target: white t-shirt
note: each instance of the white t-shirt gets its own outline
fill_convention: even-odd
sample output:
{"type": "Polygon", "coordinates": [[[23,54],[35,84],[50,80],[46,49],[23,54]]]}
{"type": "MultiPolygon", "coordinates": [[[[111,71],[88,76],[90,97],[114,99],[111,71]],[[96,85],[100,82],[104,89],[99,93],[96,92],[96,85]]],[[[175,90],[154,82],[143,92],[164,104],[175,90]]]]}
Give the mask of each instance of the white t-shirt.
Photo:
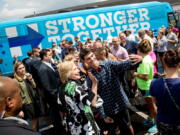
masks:
{"type": "Polygon", "coordinates": [[[130,41],[134,41],[135,43],[136,39],[135,41],[135,36],[132,34],[129,35],[129,37],[128,35],[126,39],[130,41]]]}

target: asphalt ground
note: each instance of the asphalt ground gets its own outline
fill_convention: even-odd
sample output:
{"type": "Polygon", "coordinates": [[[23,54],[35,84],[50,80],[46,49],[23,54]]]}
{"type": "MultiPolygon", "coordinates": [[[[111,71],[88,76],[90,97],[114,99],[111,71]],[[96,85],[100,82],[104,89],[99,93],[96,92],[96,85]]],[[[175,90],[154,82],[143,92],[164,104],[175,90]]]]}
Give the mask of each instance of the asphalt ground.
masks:
{"type": "MultiPolygon", "coordinates": [[[[142,123],[147,117],[148,115],[145,113],[141,111],[137,110],[137,108],[133,106],[133,110],[130,109],[130,112],[131,120],[135,133],[135,135],[154,135],[152,134],[148,134],[147,131],[151,126],[152,125],[146,126],[145,127],[142,123]]],[[[40,127],[39,132],[43,135],[53,135],[54,133],[53,126],[51,121],[49,117],[42,117],[38,120],[40,120],[40,127]]]]}
{"type": "MultiPolygon", "coordinates": [[[[148,117],[145,105],[145,103],[142,97],[140,96],[138,97],[137,95],[136,99],[130,99],[130,101],[131,101],[133,105],[129,107],[129,109],[131,120],[135,133],[135,135],[154,135],[152,134],[147,133],[147,131],[152,125],[145,126],[142,124],[144,120],[146,120],[148,117]]],[[[39,132],[43,135],[53,135],[54,133],[53,126],[49,116],[45,116],[47,117],[40,117],[39,120],[39,132]]]]}

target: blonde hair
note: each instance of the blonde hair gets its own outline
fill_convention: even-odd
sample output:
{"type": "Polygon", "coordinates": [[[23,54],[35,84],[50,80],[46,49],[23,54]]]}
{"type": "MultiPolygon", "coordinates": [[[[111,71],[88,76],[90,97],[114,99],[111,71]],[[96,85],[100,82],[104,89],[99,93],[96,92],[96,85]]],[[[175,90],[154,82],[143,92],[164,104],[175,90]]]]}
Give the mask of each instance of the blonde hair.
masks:
{"type": "Polygon", "coordinates": [[[58,68],[58,73],[59,71],[61,81],[62,83],[66,83],[68,81],[70,74],[70,73],[73,69],[74,65],[75,66],[74,62],[70,61],[65,61],[61,63],[58,68]]]}
{"type": "Polygon", "coordinates": [[[15,78],[19,81],[23,81],[23,77],[22,79],[17,73],[17,70],[20,65],[24,65],[21,61],[17,61],[17,63],[16,61],[13,68],[14,70],[14,78],[15,78]]]}
{"type": "Polygon", "coordinates": [[[65,62],[66,61],[73,61],[75,59],[75,55],[71,54],[67,54],[69,55],[66,55],[63,61],[65,62]]]}

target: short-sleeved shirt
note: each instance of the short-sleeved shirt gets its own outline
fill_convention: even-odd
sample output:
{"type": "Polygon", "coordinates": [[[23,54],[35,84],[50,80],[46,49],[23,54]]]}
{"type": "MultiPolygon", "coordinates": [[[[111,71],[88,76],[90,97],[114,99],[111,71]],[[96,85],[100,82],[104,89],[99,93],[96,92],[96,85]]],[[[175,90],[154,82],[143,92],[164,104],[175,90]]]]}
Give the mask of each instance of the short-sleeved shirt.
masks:
{"type": "Polygon", "coordinates": [[[137,43],[133,41],[128,41],[127,39],[126,44],[124,47],[121,42],[121,46],[125,48],[129,54],[137,54],[137,43]]]}
{"type": "MultiPolygon", "coordinates": [[[[157,106],[157,120],[158,122],[162,122],[167,124],[176,125],[180,125],[180,111],[178,111],[171,99],[166,89],[165,90],[164,82],[162,78],[160,78],[152,81],[150,88],[150,92],[151,96],[155,97],[157,106]]],[[[171,94],[175,101],[178,106],[180,106],[180,78],[167,78],[165,80],[169,88],[171,94]]]]}
{"type": "Polygon", "coordinates": [[[178,41],[178,39],[175,33],[171,32],[172,33],[167,34],[166,38],[167,36],[167,39],[171,40],[176,41],[176,43],[172,43],[168,42],[167,47],[167,49],[176,49],[176,44],[178,41]]]}
{"type": "Polygon", "coordinates": [[[152,49],[153,52],[154,48],[153,40],[150,36],[149,37],[146,33],[144,39],[148,40],[150,42],[152,49]]]}
{"type": "Polygon", "coordinates": [[[144,80],[140,78],[136,77],[137,85],[139,89],[144,90],[149,90],[151,81],[152,81],[153,77],[153,63],[151,57],[148,55],[144,57],[142,62],[137,69],[137,73],[140,74],[147,74],[148,76],[148,80],[144,80]]]}
{"type": "Polygon", "coordinates": [[[118,58],[125,60],[129,59],[128,53],[126,49],[120,46],[119,46],[118,50],[114,49],[114,47],[111,48],[112,54],[118,58]]]}
{"type": "Polygon", "coordinates": [[[156,50],[159,52],[163,52],[167,51],[167,40],[165,36],[163,36],[159,41],[158,39],[159,48],[156,50]]]}
{"type": "Polygon", "coordinates": [[[131,34],[125,38],[129,41],[134,41],[135,43],[135,36],[132,34],[131,34]]]}
{"type": "Polygon", "coordinates": [[[57,46],[54,48],[53,49],[55,52],[56,56],[58,60],[62,60],[62,51],[61,47],[57,46]]]}
{"type": "Polygon", "coordinates": [[[154,69],[153,67],[154,75],[157,74],[157,68],[155,63],[157,59],[155,54],[152,50],[149,54],[149,55],[151,58],[154,64],[153,63],[154,69]]]}

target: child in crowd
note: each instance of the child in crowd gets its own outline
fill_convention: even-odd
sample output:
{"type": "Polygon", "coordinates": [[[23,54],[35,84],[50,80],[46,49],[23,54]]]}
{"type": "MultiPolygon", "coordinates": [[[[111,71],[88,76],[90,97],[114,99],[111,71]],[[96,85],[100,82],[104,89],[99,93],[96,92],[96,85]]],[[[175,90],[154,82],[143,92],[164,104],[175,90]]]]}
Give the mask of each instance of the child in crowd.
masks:
{"type": "Polygon", "coordinates": [[[156,114],[155,112],[156,108],[154,104],[153,100],[150,94],[149,93],[150,85],[153,78],[153,62],[150,56],[149,57],[149,52],[151,52],[152,48],[150,42],[148,40],[144,39],[143,39],[138,46],[138,54],[142,56],[143,58],[142,62],[137,69],[137,72],[134,72],[134,76],[136,79],[137,84],[138,88],[142,94],[146,102],[150,113],[150,117],[149,119],[145,121],[145,124],[149,123],[153,123],[154,124],[152,128],[151,128],[147,131],[151,133],[156,133],[157,131],[157,129],[155,123],[154,123],[156,114]]]}

